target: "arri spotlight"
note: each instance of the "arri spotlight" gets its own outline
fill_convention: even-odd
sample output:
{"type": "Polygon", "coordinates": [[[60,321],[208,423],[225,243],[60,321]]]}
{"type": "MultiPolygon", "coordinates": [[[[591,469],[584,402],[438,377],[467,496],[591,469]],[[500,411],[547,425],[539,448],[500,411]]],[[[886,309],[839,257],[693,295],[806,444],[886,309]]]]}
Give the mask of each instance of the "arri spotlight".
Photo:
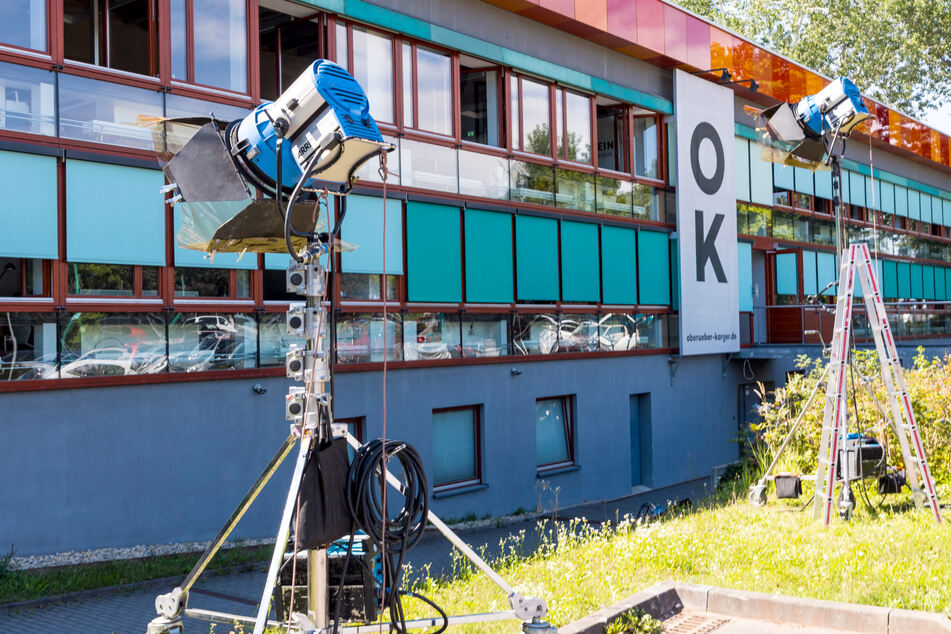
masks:
{"type": "Polygon", "coordinates": [[[243,119],[223,123],[212,116],[159,120],[152,133],[157,152],[167,161],[163,167],[170,183],[165,189],[171,203],[181,203],[182,223],[177,239],[181,247],[210,252],[287,252],[288,246],[303,247],[308,236],[320,229],[313,220],[312,205],[292,204],[302,192],[320,190],[330,194],[348,194],[355,171],[367,160],[394,147],[385,141],[369,112],[369,104],[361,87],[345,69],[323,58],[312,63],[276,101],[260,105],[243,119]],[[285,239],[285,225],[294,229],[285,239]],[[282,202],[291,193],[286,211],[282,202]]]}

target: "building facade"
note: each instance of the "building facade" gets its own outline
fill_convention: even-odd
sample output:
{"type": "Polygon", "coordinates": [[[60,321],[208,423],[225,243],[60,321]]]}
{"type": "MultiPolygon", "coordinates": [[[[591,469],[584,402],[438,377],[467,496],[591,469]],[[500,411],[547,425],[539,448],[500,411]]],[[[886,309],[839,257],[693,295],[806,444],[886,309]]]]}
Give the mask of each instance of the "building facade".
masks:
{"type": "MultiPolygon", "coordinates": [[[[13,0],[0,7],[0,178],[6,195],[0,205],[0,447],[0,539],[22,554],[210,538],[286,435],[284,352],[292,342],[284,328],[286,255],[201,254],[175,246],[181,211],[163,200],[164,179],[152,144],[156,117],[208,116],[230,121],[281,93],[314,58],[328,58],[346,67],[365,88],[381,131],[398,149],[388,157],[385,185],[378,164],[361,168],[340,237],[352,248],[338,255],[335,279],[335,411],[363,439],[386,435],[413,443],[426,461],[436,511],[448,517],[480,516],[612,498],[692,482],[698,485],[738,458],[738,438],[756,403],[755,384],[781,385],[798,352],[816,354],[831,335],[832,316],[820,306],[834,301],[835,241],[830,175],[769,162],[745,106],[763,107],[818,92],[829,80],[662,1],[364,0],[13,0]],[[734,354],[680,356],[674,68],[695,72],[722,68],[757,85],[734,83],[734,138],[740,350],[734,354]]],[[[951,162],[948,137],[869,99],[872,117],[848,145],[843,177],[849,239],[869,241],[880,258],[880,275],[902,344],[939,346],[951,329],[943,302],[951,298],[951,162]]],[[[283,470],[241,526],[241,537],[274,535],[289,472],[283,470]]]]}

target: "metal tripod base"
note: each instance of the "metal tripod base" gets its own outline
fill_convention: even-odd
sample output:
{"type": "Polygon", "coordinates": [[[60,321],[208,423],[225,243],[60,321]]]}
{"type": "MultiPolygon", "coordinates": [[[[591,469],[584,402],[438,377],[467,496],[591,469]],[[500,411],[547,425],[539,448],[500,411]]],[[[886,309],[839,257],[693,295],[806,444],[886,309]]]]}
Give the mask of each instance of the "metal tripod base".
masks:
{"type": "Polygon", "coordinates": [[[179,634],[184,634],[183,622],[181,616],[171,618],[160,616],[152,620],[147,627],[146,634],[165,634],[175,632],[179,634]]]}

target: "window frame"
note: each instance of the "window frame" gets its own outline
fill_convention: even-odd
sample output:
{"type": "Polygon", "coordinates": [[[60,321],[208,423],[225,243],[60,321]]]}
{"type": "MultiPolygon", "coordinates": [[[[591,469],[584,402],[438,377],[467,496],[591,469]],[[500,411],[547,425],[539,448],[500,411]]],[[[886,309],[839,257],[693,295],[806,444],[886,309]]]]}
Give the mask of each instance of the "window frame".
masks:
{"type": "Polygon", "coordinates": [[[462,149],[500,156],[507,156],[510,147],[509,138],[509,127],[506,103],[506,92],[505,88],[508,75],[511,71],[504,66],[486,61],[484,66],[470,68],[464,72],[461,65],[461,55],[457,55],[457,60],[454,66],[458,69],[459,82],[454,105],[454,113],[458,113],[458,132],[457,136],[462,149]],[[467,73],[492,72],[498,72],[496,102],[499,133],[499,145],[484,144],[462,138],[461,112],[462,100],[461,92],[462,88],[462,76],[467,73]]]}
{"type": "MultiPolygon", "coordinates": [[[[254,0],[244,0],[245,6],[245,63],[246,91],[241,92],[227,88],[197,83],[195,79],[194,0],[183,0],[185,4],[185,55],[186,79],[172,79],[171,23],[171,7],[167,0],[161,0],[164,10],[165,34],[160,37],[159,46],[160,66],[165,66],[168,70],[162,76],[163,84],[176,87],[189,88],[220,93],[224,95],[250,97],[260,90],[254,85],[257,79],[255,67],[258,63],[258,3],[254,0]],[[164,52],[161,48],[162,42],[166,43],[164,52]]],[[[160,21],[162,12],[160,8],[160,21]]]]}
{"type": "MultiPolygon", "coordinates": [[[[394,83],[394,118],[399,129],[410,136],[415,135],[421,140],[452,140],[456,146],[461,142],[461,69],[459,52],[444,48],[429,42],[420,42],[411,38],[393,35],[394,83]],[[427,130],[419,127],[418,52],[420,48],[449,56],[451,78],[450,95],[452,102],[450,110],[450,130],[449,134],[427,130]],[[412,67],[410,71],[413,113],[412,118],[413,125],[408,124],[408,118],[403,110],[404,98],[397,98],[397,92],[401,97],[407,88],[404,84],[403,51],[404,44],[410,46],[410,60],[412,67]]],[[[479,144],[473,144],[479,147],[493,147],[479,144]]],[[[348,51],[352,59],[352,47],[348,51]]]]}
{"type": "Polygon", "coordinates": [[[16,45],[0,41],[0,52],[25,56],[32,59],[53,58],[56,51],[60,50],[58,25],[60,21],[60,14],[61,0],[44,0],[45,16],[45,48],[41,50],[16,45]]]}
{"type": "Polygon", "coordinates": [[[106,299],[113,302],[118,301],[132,302],[139,301],[154,302],[163,298],[163,279],[162,270],[167,267],[156,265],[137,265],[104,263],[70,262],[68,260],[63,262],[67,269],[65,277],[67,299],[71,301],[83,301],[93,298],[106,299]],[[91,294],[82,293],[78,294],[72,292],[69,282],[70,267],[85,264],[99,264],[105,266],[120,266],[132,268],[133,295],[91,294]],[[155,295],[143,295],[143,268],[156,268],[158,273],[158,288],[155,295]]]}
{"type": "Polygon", "coordinates": [[[260,271],[260,267],[253,269],[229,269],[213,267],[199,267],[170,265],[163,268],[169,269],[173,279],[169,291],[169,297],[172,303],[191,303],[200,302],[204,304],[211,304],[222,301],[231,303],[254,304],[258,295],[258,287],[260,283],[255,272],[260,271]],[[179,295],[177,291],[177,284],[174,279],[175,273],[178,269],[192,270],[196,269],[201,270],[224,271],[229,272],[228,283],[229,287],[228,294],[224,296],[208,296],[204,295],[192,296],[179,295]],[[247,271],[249,278],[249,293],[246,297],[238,295],[238,287],[237,276],[239,271],[247,271]]]}
{"type": "MultiPolygon", "coordinates": [[[[317,46],[323,58],[328,59],[327,55],[328,47],[325,26],[324,14],[316,10],[313,14],[300,17],[284,13],[291,19],[284,23],[274,27],[275,37],[275,75],[277,94],[281,95],[284,69],[281,58],[284,49],[282,31],[287,28],[302,23],[309,23],[313,24],[317,33],[317,46]]],[[[265,99],[261,96],[262,88],[260,39],[261,31],[259,17],[262,9],[278,13],[282,13],[275,9],[261,6],[255,2],[258,19],[258,26],[255,34],[258,44],[255,64],[257,64],[258,85],[257,90],[260,102],[265,99]]],[[[250,49],[249,51],[249,64],[250,60],[250,49]]]]}
{"type": "MultiPolygon", "coordinates": [[[[479,404],[436,408],[432,409],[432,415],[451,412],[468,410],[472,412],[473,420],[473,432],[475,468],[476,472],[474,477],[440,483],[436,483],[434,475],[432,480],[433,493],[449,491],[479,485],[484,483],[482,460],[483,451],[482,446],[482,412],[483,406],[479,404]]],[[[433,454],[435,458],[435,442],[433,442],[433,454]]]]}
{"type": "MultiPolygon", "coordinates": [[[[164,5],[153,1],[148,2],[149,42],[149,60],[150,72],[146,74],[137,73],[109,66],[110,54],[111,29],[109,25],[109,19],[110,9],[109,0],[99,0],[102,4],[101,12],[100,41],[94,42],[94,48],[102,49],[106,63],[87,62],[66,58],[65,43],[65,15],[64,11],[57,16],[57,20],[62,26],[62,30],[56,34],[61,37],[64,65],[80,68],[101,70],[126,76],[144,78],[151,80],[159,80],[161,76],[163,45],[161,21],[164,5]]],[[[62,10],[63,5],[59,2],[56,8],[62,10]]],[[[97,49],[94,53],[94,58],[100,53],[97,49]]],[[[192,0],[185,0],[190,4],[192,0]]]]}
{"type": "Polygon", "coordinates": [[[388,132],[402,129],[402,104],[401,49],[399,45],[401,41],[399,34],[381,28],[375,25],[359,23],[331,16],[327,24],[326,50],[327,58],[332,60],[353,75],[354,61],[353,30],[356,27],[390,39],[391,61],[392,112],[394,121],[390,122],[379,120],[374,120],[382,132],[388,132]],[[345,45],[347,56],[347,60],[339,60],[337,54],[339,46],[337,35],[337,26],[343,26],[347,35],[345,45]]]}
{"type": "MultiPolygon", "coordinates": [[[[574,395],[557,395],[555,396],[547,396],[534,399],[536,406],[540,401],[553,400],[557,400],[561,402],[563,417],[563,423],[568,459],[564,461],[557,461],[552,463],[536,464],[536,470],[539,476],[549,472],[576,465],[575,441],[574,436],[575,432],[574,409],[574,395]]],[[[537,430],[536,432],[536,447],[537,445],[537,430]]],[[[536,415],[536,426],[538,421],[536,415]]]]}
{"type": "Polygon", "coordinates": [[[597,130],[596,125],[596,96],[561,84],[554,84],[555,119],[552,129],[561,128],[552,136],[553,150],[553,156],[556,164],[561,164],[579,171],[584,171],[597,168],[596,149],[597,130]],[[588,100],[588,123],[589,159],[587,163],[573,159],[569,159],[563,151],[568,138],[568,117],[567,110],[569,93],[588,100]],[[560,135],[562,143],[557,143],[560,135]],[[560,110],[557,108],[560,101],[560,110]],[[560,121],[558,116],[560,111],[560,121]]]}

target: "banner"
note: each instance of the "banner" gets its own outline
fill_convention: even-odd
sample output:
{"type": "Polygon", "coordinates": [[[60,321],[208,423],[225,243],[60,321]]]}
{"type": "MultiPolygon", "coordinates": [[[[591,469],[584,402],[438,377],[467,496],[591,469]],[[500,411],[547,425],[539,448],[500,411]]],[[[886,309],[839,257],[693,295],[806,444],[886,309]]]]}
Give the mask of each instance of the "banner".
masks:
{"type": "Polygon", "coordinates": [[[692,355],[735,352],[740,348],[737,271],[737,247],[734,146],[734,95],[730,89],[678,70],[675,74],[675,100],[677,152],[677,219],[680,259],[680,355],[692,355]]]}

